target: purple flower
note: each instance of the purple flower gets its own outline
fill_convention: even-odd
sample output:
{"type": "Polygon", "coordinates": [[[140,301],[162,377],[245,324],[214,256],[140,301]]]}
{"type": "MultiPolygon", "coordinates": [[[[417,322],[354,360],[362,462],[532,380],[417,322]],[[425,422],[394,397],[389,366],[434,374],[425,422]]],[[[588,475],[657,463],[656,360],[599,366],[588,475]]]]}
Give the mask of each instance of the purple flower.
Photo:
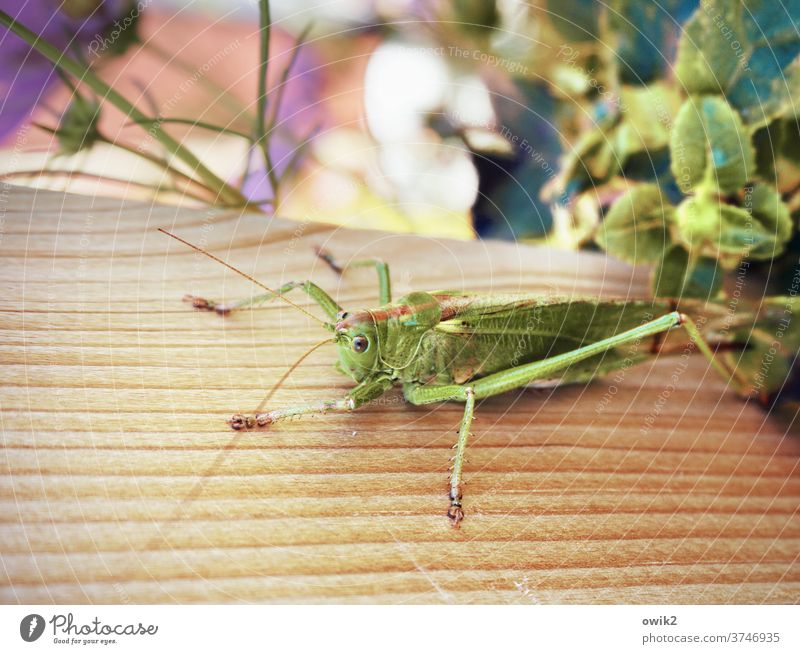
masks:
{"type": "MultiPolygon", "coordinates": [[[[102,36],[126,11],[136,12],[138,7],[127,0],[106,0],[99,2],[43,0],[0,0],[0,8],[20,23],[62,50],[86,52],[87,45],[92,55],[99,54],[99,48],[91,46],[98,44],[108,45],[108,40],[102,36]]],[[[7,137],[19,124],[27,119],[34,108],[41,100],[48,88],[58,80],[58,76],[50,62],[18,37],[4,28],[0,28],[0,120],[0,141],[7,137]]],[[[131,29],[134,21],[130,20],[128,25],[131,29]]]]}

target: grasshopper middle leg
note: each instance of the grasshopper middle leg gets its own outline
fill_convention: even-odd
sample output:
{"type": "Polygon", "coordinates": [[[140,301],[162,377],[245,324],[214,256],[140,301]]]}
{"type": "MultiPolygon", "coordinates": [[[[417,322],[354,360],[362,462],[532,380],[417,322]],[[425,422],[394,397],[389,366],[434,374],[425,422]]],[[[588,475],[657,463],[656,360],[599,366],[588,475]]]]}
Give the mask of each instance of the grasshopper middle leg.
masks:
{"type": "Polygon", "coordinates": [[[229,303],[221,303],[203,298],[189,295],[184,297],[185,301],[191,303],[193,307],[199,310],[212,311],[222,315],[228,315],[235,311],[248,308],[253,308],[270,301],[295,289],[301,289],[320,306],[329,318],[334,319],[342,309],[325,291],[311,281],[292,281],[283,285],[275,292],[258,294],[242,300],[229,303]]]}
{"type": "Polygon", "coordinates": [[[372,258],[355,261],[343,266],[336,261],[332,254],[323,249],[317,249],[316,254],[321,259],[335,272],[340,275],[349,269],[356,268],[374,267],[377,273],[379,286],[379,299],[381,306],[390,303],[392,297],[390,276],[388,264],[381,260],[376,258],[372,258]]]}

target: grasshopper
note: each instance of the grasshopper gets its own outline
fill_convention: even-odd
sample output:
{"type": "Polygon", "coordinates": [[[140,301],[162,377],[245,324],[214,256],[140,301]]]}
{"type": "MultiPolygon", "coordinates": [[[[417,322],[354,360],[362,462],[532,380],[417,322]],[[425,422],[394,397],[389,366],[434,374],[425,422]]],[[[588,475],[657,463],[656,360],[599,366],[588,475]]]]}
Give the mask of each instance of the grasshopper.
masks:
{"type": "MultiPolygon", "coordinates": [[[[451,401],[464,403],[450,478],[448,516],[456,528],[463,519],[463,467],[476,401],[526,386],[571,383],[587,383],[596,377],[638,363],[660,351],[665,333],[682,328],[691,346],[703,353],[722,377],[745,394],[749,383],[715,354],[693,319],[670,300],[603,300],[595,298],[549,297],[532,294],[485,294],[448,291],[412,292],[393,303],[388,264],[374,258],[340,266],[325,251],[317,254],[340,274],[351,268],[373,267],[378,275],[379,307],[346,312],[331,296],[311,281],[289,282],[274,291],[210,253],[167,232],[159,230],[249,279],[267,292],[237,302],[225,304],[187,295],[194,308],[225,315],[279,298],[318,321],[333,336],[310,349],[290,370],[323,343],[334,343],[339,351],[336,368],[357,383],[344,397],[246,415],[236,414],[228,422],[236,430],[264,427],[295,416],[352,411],[379,397],[394,386],[401,386],[405,400],[414,405],[451,401]],[[284,296],[295,288],[304,291],[325,313],[329,321],[322,321],[284,296]]],[[[689,302],[695,310],[704,304],[689,302]]]]}

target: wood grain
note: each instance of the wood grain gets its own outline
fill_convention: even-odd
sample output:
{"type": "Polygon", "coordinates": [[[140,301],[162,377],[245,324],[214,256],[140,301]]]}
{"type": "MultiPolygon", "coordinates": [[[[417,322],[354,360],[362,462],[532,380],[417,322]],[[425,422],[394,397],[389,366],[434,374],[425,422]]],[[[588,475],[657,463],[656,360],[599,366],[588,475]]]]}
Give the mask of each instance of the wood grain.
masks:
{"type": "MultiPolygon", "coordinates": [[[[352,230],[218,211],[182,209],[13,188],[2,191],[0,333],[2,452],[0,460],[0,602],[159,602],[701,602],[786,603],[800,599],[800,442],[782,422],[735,398],[698,356],[684,372],[667,356],[586,387],[513,393],[480,403],[467,465],[466,520],[458,531],[446,519],[447,470],[460,414],[459,405],[405,406],[396,392],[354,414],[293,421],[264,432],[233,434],[224,421],[232,412],[252,410],[290,363],[322,336],[317,324],[290,308],[274,305],[228,318],[191,311],[180,299],[186,292],[228,300],[251,293],[249,283],[156,232],[162,226],[212,250],[269,284],[311,277],[351,309],[376,303],[375,276],[365,269],[340,279],[313,257],[312,246],[325,246],[344,260],[377,255],[391,263],[396,296],[411,289],[444,288],[638,296],[645,292],[648,274],[596,256],[490,242],[461,242],[352,230]],[[681,380],[674,390],[668,382],[677,371],[681,380]]],[[[350,384],[331,369],[333,350],[325,347],[311,356],[273,400],[275,406],[337,396],[350,384]]]]}

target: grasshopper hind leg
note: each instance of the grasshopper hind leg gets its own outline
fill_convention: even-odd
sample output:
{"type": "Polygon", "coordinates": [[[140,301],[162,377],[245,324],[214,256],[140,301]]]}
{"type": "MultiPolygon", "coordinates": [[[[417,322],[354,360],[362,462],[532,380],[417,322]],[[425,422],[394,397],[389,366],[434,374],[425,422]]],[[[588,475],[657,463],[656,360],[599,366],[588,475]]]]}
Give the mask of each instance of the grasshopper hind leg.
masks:
{"type": "Polygon", "coordinates": [[[452,521],[454,527],[458,527],[464,516],[462,507],[463,487],[463,467],[467,443],[474,415],[475,394],[473,388],[469,387],[465,389],[465,408],[458,434],[458,440],[455,446],[456,453],[453,459],[453,465],[451,474],[449,499],[451,503],[447,515],[452,521]]]}
{"type": "Polygon", "coordinates": [[[450,494],[451,505],[448,514],[456,527],[463,518],[462,499],[462,473],[465,450],[474,411],[474,401],[526,386],[532,382],[544,379],[551,379],[580,362],[616,347],[680,327],[685,330],[696,347],[707,357],[722,376],[736,387],[741,387],[733,371],[729,370],[716,358],[694,323],[688,316],[675,311],[627,331],[565,353],[498,372],[462,385],[435,385],[407,384],[404,388],[404,396],[411,404],[420,405],[444,401],[460,401],[466,404],[462,420],[451,479],[450,494]]]}

